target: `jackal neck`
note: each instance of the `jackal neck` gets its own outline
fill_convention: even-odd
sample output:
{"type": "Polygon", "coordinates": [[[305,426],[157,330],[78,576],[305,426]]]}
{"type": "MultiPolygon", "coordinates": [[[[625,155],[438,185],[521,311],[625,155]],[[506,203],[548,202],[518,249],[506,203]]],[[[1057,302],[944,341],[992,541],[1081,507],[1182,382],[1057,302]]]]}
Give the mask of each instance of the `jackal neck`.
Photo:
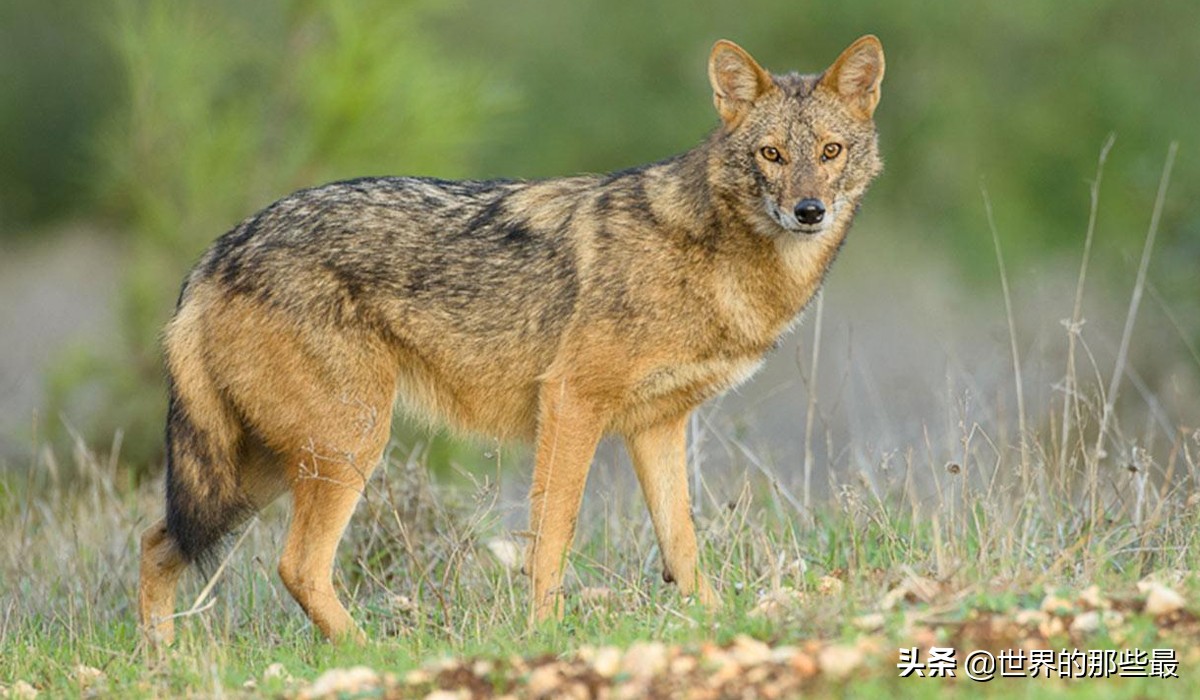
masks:
{"type": "Polygon", "coordinates": [[[852,219],[853,208],[842,216],[831,229],[814,236],[786,231],[767,219],[762,211],[761,194],[753,185],[753,176],[737,163],[730,163],[722,143],[723,135],[718,131],[696,148],[646,169],[642,174],[654,217],[666,225],[662,227],[690,257],[704,259],[710,272],[708,287],[720,313],[749,340],[756,344],[774,342],[803,309],[818,290],[843,241],[852,219]]]}

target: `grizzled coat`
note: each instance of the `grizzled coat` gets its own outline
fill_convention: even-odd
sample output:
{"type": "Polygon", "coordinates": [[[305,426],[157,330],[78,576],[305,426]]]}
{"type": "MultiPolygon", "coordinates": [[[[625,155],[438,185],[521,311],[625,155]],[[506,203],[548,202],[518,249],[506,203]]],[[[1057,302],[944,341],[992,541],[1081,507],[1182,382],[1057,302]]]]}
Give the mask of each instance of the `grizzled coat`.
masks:
{"type": "Polygon", "coordinates": [[[817,290],[843,241],[861,197],[881,167],[872,117],[885,67],[880,43],[869,35],[852,44],[823,75],[771,75],[732,42],[716,43],[708,70],[721,125],[702,145],[673,159],[613,174],[537,181],[452,182],[414,177],[364,178],[296,192],[254,215],[217,240],[188,276],[164,339],[169,380],[167,516],[144,534],[140,604],[145,631],[160,642],[171,639],[175,584],[182,570],[254,511],[291,490],[295,509],[279,570],[285,585],[326,636],[360,635],[332,588],[331,565],[338,541],[385,444],[395,403],[420,419],[483,435],[534,441],[536,448],[527,570],[533,578],[533,619],[559,613],[562,570],[592,453],[603,433],[621,434],[629,447],[664,554],[664,576],[708,604],[718,600],[697,566],[696,543],[688,505],[684,436],[687,416],[697,405],[748,378],[817,290]]]}

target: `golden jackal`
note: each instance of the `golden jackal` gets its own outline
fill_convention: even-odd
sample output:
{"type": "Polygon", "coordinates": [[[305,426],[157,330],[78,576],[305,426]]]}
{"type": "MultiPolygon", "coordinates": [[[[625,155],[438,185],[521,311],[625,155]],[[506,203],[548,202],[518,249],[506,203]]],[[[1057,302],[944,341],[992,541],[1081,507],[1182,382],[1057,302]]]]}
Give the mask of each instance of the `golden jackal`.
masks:
{"type": "Polygon", "coordinates": [[[534,440],[536,445],[526,569],[532,580],[532,620],[561,614],[560,582],[594,448],[606,432],[624,437],[647,502],[664,560],[664,577],[708,605],[719,601],[699,569],[686,477],[685,425],[692,409],[747,378],[819,288],[869,184],[881,169],[873,117],[885,68],[882,46],[868,35],[848,47],[824,74],[771,75],[731,41],[716,42],[707,65],[721,126],[697,148],[665,161],[617,173],[537,181],[446,181],[413,177],[356,179],[297,192],[254,215],[217,240],[187,277],[164,340],[168,377],[166,516],[142,535],[139,600],[142,627],[153,642],[172,640],[175,588],[182,571],[255,511],[290,490],[295,504],[278,571],[288,590],[326,637],[363,638],[332,586],[332,565],[339,540],[384,449],[396,400],[417,416],[481,435],[534,440]]]}

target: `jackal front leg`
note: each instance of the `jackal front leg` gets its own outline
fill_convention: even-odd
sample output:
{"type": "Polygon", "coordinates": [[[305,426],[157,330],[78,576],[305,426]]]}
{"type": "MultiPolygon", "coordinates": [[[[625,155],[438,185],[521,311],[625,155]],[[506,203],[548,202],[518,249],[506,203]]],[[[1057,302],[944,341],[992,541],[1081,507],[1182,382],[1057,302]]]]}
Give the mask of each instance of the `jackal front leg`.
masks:
{"type": "Polygon", "coordinates": [[[718,607],[719,600],[705,577],[698,568],[697,544],[690,507],[686,463],[686,416],[646,429],[627,437],[627,445],[654,525],[665,567],[664,580],[675,580],[684,596],[695,594],[698,600],[706,606],[718,607]]]}
{"type": "Polygon", "coordinates": [[[563,603],[561,584],[568,551],[574,536],[577,518],[591,460],[602,431],[601,421],[591,406],[579,396],[567,379],[548,381],[541,391],[540,419],[530,504],[530,527],[533,537],[527,553],[526,571],[531,575],[532,601],[530,623],[561,616],[563,603]]]}

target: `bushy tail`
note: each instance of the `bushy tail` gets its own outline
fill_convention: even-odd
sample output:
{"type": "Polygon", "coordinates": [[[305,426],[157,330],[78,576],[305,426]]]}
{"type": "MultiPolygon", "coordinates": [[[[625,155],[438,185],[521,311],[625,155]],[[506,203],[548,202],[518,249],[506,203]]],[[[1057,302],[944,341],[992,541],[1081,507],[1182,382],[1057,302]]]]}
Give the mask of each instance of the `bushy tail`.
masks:
{"type": "Polygon", "coordinates": [[[169,397],[166,432],[167,464],[166,495],[166,528],[184,558],[190,562],[204,559],[222,539],[250,515],[252,508],[240,486],[237,461],[242,435],[242,424],[229,405],[218,393],[193,347],[169,331],[167,342],[169,397]]]}

